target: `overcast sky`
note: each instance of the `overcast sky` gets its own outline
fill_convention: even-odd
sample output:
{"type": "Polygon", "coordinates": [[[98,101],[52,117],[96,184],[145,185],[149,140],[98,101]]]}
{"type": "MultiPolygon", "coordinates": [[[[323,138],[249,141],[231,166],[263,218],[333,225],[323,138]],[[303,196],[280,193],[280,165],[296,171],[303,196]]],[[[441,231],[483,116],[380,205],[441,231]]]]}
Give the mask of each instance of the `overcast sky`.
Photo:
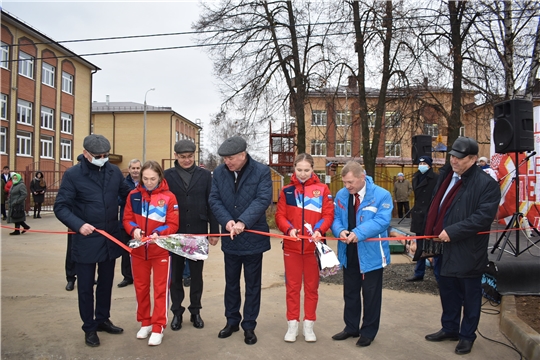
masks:
{"type": "MultiPolygon", "coordinates": [[[[145,94],[149,89],[156,88],[147,94],[147,104],[155,106],[169,106],[176,112],[194,122],[200,118],[203,128],[207,129],[211,115],[217,113],[220,107],[220,99],[212,72],[212,64],[205,51],[197,48],[108,55],[82,56],[88,61],[102,69],[93,76],[93,101],[105,101],[106,95],[110,95],[110,102],[127,101],[143,103],[145,94]]],[[[120,2],[38,1],[28,2],[3,0],[2,8],[56,41],[183,32],[191,31],[191,24],[198,19],[199,9],[197,1],[151,2],[120,2]]],[[[196,45],[192,35],[178,35],[147,38],[67,43],[63,45],[79,55],[112,51],[196,45]]],[[[210,132],[203,130],[203,147],[210,132]]]]}

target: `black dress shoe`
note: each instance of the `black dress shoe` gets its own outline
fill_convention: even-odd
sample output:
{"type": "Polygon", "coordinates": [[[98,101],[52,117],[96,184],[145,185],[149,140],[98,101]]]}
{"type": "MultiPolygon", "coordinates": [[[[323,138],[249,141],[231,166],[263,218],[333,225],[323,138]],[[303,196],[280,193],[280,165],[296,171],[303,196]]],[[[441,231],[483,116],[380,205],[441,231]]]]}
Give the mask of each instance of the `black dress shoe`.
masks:
{"type": "Polygon", "coordinates": [[[16,230],[17,231],[14,231],[8,234],[11,235],[20,235],[20,231],[16,230]]]}
{"type": "Polygon", "coordinates": [[[470,353],[473,345],[474,341],[464,340],[466,339],[460,339],[458,344],[455,349],[455,353],[461,355],[470,353]]]}
{"type": "Polygon", "coordinates": [[[190,287],[191,283],[191,277],[187,277],[183,279],[183,286],[186,287],[190,287]]]}
{"type": "Polygon", "coordinates": [[[253,329],[249,329],[251,330],[245,330],[244,333],[245,338],[244,340],[246,344],[251,345],[255,344],[257,342],[257,338],[255,334],[253,329]]]}
{"type": "Polygon", "coordinates": [[[200,314],[192,314],[190,320],[193,324],[194,327],[200,329],[204,327],[204,322],[201,317],[200,314]]]}
{"type": "Polygon", "coordinates": [[[171,328],[173,331],[177,331],[181,329],[182,327],[182,316],[180,315],[174,315],[171,324],[171,328]]]}
{"type": "Polygon", "coordinates": [[[100,345],[100,341],[98,336],[96,332],[94,331],[90,331],[92,332],[86,332],[85,335],[85,341],[86,345],[93,347],[96,347],[100,345]]]}
{"type": "Polygon", "coordinates": [[[219,332],[218,337],[221,338],[226,338],[231,336],[233,332],[235,332],[239,331],[239,325],[230,325],[228,324],[219,332]]]}
{"type": "Polygon", "coordinates": [[[411,282],[422,281],[425,279],[422,277],[414,276],[405,280],[408,282],[411,282]]]}
{"type": "Polygon", "coordinates": [[[114,325],[110,320],[107,320],[102,323],[98,325],[97,331],[104,331],[110,334],[119,334],[123,332],[123,329],[114,325]]]}
{"type": "Polygon", "coordinates": [[[347,333],[346,331],[342,331],[342,332],[336,334],[332,336],[332,339],[335,340],[339,341],[348,339],[348,338],[352,337],[355,338],[360,336],[357,333],[356,335],[354,334],[347,333]]]}
{"type": "Polygon", "coordinates": [[[28,229],[29,231],[30,227],[31,226],[26,226],[28,227],[24,227],[24,230],[22,230],[21,234],[23,234],[27,232],[28,229]]]}
{"type": "Polygon", "coordinates": [[[68,281],[66,287],[64,288],[68,291],[73,291],[74,289],[74,281],[68,281]]]}
{"type": "Polygon", "coordinates": [[[447,333],[442,330],[441,330],[436,333],[426,335],[425,338],[426,340],[435,342],[439,342],[444,340],[448,340],[455,341],[459,340],[458,334],[454,333],[447,333]]]}
{"type": "Polygon", "coordinates": [[[363,336],[361,336],[358,341],[357,340],[356,346],[365,347],[369,346],[373,340],[373,339],[368,338],[363,336]]]}
{"type": "Polygon", "coordinates": [[[130,280],[124,279],[118,284],[116,285],[121,288],[133,284],[133,280],[130,280]]]}

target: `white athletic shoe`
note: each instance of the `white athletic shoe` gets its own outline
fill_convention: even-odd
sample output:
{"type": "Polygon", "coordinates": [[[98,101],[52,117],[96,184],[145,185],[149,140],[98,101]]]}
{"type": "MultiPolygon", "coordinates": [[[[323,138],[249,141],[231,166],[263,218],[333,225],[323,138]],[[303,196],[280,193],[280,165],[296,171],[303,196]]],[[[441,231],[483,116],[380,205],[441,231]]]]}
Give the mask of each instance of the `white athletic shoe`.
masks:
{"type": "Polygon", "coordinates": [[[138,340],[139,339],[146,339],[152,332],[152,325],[148,326],[144,326],[138,331],[136,336],[138,340]]]}
{"type": "Polygon", "coordinates": [[[292,321],[288,321],[288,329],[286,335],[285,333],[284,341],[287,342],[295,342],[298,335],[298,323],[300,323],[296,320],[290,320],[292,321]]]}
{"type": "Polygon", "coordinates": [[[303,333],[306,342],[316,342],[316,336],[313,330],[314,325],[314,321],[308,320],[304,320],[303,327],[303,333]]]}
{"type": "Polygon", "coordinates": [[[163,337],[163,333],[158,333],[152,332],[148,342],[149,347],[150,346],[156,346],[161,344],[163,337]]]}

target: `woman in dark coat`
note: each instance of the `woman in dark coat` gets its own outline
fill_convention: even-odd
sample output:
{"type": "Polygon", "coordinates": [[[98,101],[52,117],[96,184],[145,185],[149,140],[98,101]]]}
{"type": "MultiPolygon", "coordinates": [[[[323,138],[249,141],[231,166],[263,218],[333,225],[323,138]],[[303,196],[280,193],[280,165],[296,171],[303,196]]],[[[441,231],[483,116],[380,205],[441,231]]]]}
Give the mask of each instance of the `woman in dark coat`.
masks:
{"type": "Polygon", "coordinates": [[[34,204],[34,213],[33,218],[41,218],[40,214],[42,205],[44,201],[44,194],[47,188],[45,182],[43,173],[41,171],[37,171],[35,177],[30,184],[30,190],[33,196],[34,204]],[[36,215],[37,212],[37,217],[36,215]]]}
{"type": "Polygon", "coordinates": [[[10,235],[21,235],[20,228],[21,226],[25,229],[21,232],[24,234],[30,227],[25,223],[26,215],[24,210],[21,215],[17,215],[13,214],[14,209],[17,208],[24,207],[25,202],[27,195],[27,191],[26,186],[22,180],[22,176],[16,173],[12,175],[12,182],[13,184],[9,192],[8,207],[9,205],[8,219],[8,223],[14,222],[15,226],[15,231],[10,233],[10,235]]]}

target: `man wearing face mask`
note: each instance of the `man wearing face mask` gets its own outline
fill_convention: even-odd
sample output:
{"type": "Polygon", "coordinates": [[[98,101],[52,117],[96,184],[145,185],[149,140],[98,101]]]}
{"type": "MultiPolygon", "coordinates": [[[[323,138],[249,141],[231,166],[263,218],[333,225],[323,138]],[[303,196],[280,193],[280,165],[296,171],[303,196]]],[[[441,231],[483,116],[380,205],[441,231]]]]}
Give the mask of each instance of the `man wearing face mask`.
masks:
{"type": "MultiPolygon", "coordinates": [[[[432,158],[427,156],[419,157],[418,171],[413,175],[412,183],[415,201],[412,211],[412,217],[410,230],[420,236],[424,235],[424,223],[431,200],[433,191],[438,179],[438,174],[434,173],[432,166],[432,158]]],[[[420,257],[422,253],[423,240],[416,240],[417,245],[413,260],[417,261],[414,272],[414,276],[405,280],[411,282],[424,280],[425,268],[425,259],[420,257]]],[[[434,267],[434,273],[437,281],[439,277],[439,267],[437,261],[437,257],[434,257],[433,263],[434,267]]]]}
{"type": "Polygon", "coordinates": [[[118,219],[118,196],[125,201],[130,189],[118,167],[109,163],[108,158],[111,146],[108,140],[101,135],[92,134],[86,137],[83,142],[84,150],[79,163],[66,171],[63,177],[54,206],[55,215],[66,226],[75,231],[72,241],[72,259],[75,263],[75,267],[78,280],[78,299],[79,311],[83,324],[82,328],[85,333],[85,343],[89,346],[99,346],[100,342],[96,332],[103,331],[112,334],[121,334],[124,330],[116,326],[110,321],[111,296],[114,273],[115,259],[122,254],[122,249],[110,240],[98,233],[96,229],[104,230],[116,238],[120,238],[118,219]],[[98,277],[95,295],[93,290],[96,267],[98,277]]]}

